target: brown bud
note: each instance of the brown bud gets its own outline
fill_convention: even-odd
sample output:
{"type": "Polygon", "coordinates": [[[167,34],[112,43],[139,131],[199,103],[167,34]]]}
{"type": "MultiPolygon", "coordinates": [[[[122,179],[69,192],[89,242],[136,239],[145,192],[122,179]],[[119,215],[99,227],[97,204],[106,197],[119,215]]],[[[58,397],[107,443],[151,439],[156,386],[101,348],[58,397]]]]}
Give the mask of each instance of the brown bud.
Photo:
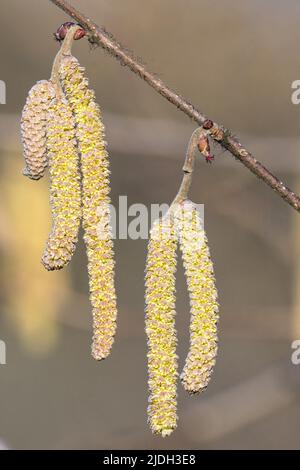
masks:
{"type": "Polygon", "coordinates": [[[78,29],[75,33],[74,36],[74,40],[78,40],[84,37],[86,34],[85,30],[81,28],[82,29],[78,29]]]}
{"type": "MultiPolygon", "coordinates": [[[[63,41],[67,33],[67,32],[71,27],[76,25],[76,23],[72,22],[65,22],[60,26],[54,34],[55,39],[60,42],[63,41]]],[[[78,40],[84,37],[86,33],[84,29],[80,28],[75,32],[74,36],[74,40],[78,40]]]]}
{"type": "Polygon", "coordinates": [[[209,141],[207,136],[203,134],[199,139],[198,144],[198,148],[199,150],[204,156],[210,153],[210,148],[209,141]]]}
{"type": "Polygon", "coordinates": [[[223,140],[224,138],[224,132],[222,128],[215,126],[210,130],[210,135],[217,141],[219,142],[223,140]]]}
{"type": "Polygon", "coordinates": [[[209,119],[207,119],[203,124],[203,129],[207,130],[211,129],[214,125],[213,121],[209,119]]]}
{"type": "Polygon", "coordinates": [[[209,140],[206,134],[202,134],[199,139],[198,144],[198,148],[200,152],[205,157],[206,161],[206,162],[210,163],[214,160],[214,156],[210,153],[210,147],[209,140]]]}

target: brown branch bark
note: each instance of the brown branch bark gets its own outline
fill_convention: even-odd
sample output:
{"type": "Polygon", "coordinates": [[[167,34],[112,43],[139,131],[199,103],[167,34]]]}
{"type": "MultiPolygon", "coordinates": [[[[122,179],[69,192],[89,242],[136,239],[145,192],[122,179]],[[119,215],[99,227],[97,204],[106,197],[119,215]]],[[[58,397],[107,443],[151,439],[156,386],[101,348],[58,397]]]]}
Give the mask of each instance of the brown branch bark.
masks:
{"type": "Polygon", "coordinates": [[[227,129],[210,120],[185,99],[172,90],[160,79],[149,72],[146,67],[113,38],[112,35],[100,27],[85,15],[74,8],[71,4],[64,0],[49,0],[80,24],[87,32],[89,41],[100,46],[136,74],[161,95],[201,126],[209,123],[211,130],[210,134],[217,142],[233,156],[246,166],[249,170],[262,180],[296,210],[300,213],[300,198],[264,166],[247,150],[242,145],[236,137],[227,129]]]}

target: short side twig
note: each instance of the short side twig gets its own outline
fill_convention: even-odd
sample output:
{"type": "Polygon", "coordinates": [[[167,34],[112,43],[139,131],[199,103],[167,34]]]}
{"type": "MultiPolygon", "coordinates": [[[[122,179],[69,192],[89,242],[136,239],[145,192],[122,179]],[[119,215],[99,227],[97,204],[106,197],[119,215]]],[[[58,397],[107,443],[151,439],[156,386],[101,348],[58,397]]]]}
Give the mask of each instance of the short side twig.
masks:
{"type": "Polygon", "coordinates": [[[189,191],[191,186],[194,167],[196,150],[198,150],[198,146],[199,140],[204,131],[202,127],[198,127],[193,133],[190,139],[187,150],[184,164],[183,169],[184,174],[181,185],[177,194],[172,204],[173,205],[183,202],[188,196],[189,191]]]}

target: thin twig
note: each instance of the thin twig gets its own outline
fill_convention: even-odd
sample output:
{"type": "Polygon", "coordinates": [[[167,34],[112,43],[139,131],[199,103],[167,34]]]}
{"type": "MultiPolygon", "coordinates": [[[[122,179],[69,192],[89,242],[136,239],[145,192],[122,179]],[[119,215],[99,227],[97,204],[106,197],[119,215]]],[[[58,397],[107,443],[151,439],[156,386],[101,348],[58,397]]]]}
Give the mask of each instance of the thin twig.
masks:
{"type": "Polygon", "coordinates": [[[77,25],[73,25],[68,31],[59,51],[56,56],[53,63],[51,75],[50,81],[51,80],[56,89],[56,93],[57,97],[61,99],[64,95],[60,81],[59,75],[59,71],[61,64],[62,57],[71,54],[71,48],[73,43],[74,37],[75,32],[81,28],[77,25]]]}
{"type": "Polygon", "coordinates": [[[177,194],[172,204],[173,205],[178,204],[182,202],[187,199],[192,180],[193,173],[195,160],[195,156],[198,146],[199,139],[204,132],[202,127],[198,127],[193,133],[190,139],[187,150],[184,164],[183,169],[184,174],[181,185],[177,194]]]}
{"type": "Polygon", "coordinates": [[[199,111],[189,102],[166,86],[163,81],[149,72],[142,63],[138,60],[113,38],[111,34],[106,31],[76,9],[69,3],[64,0],[49,0],[54,4],[61,9],[76,21],[86,30],[89,41],[100,46],[113,56],[120,61],[122,65],[128,66],[132,72],[136,74],[153,88],[161,95],[201,126],[205,125],[208,122],[210,126],[210,134],[219,144],[247,167],[254,174],[261,179],[295,209],[300,213],[300,198],[256,159],[249,151],[244,148],[237,138],[233,136],[229,130],[208,119],[204,114],[199,111]]]}

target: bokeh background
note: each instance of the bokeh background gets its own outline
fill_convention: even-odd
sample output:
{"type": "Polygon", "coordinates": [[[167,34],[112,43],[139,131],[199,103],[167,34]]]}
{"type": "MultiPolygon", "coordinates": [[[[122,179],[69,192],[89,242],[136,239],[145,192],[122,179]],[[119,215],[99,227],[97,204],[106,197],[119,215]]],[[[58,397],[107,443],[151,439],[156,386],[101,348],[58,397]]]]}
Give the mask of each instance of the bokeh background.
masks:
{"type": "MultiPolygon", "coordinates": [[[[119,309],[118,333],[111,357],[100,364],[90,358],[91,323],[85,251],[81,241],[74,258],[65,272],[49,273],[43,271],[40,257],[50,225],[47,178],[39,182],[27,181],[21,174],[23,164],[19,133],[20,114],[29,89],[37,80],[48,78],[58,46],[51,35],[67,17],[46,0],[0,0],[0,79],[7,83],[7,105],[0,105],[0,249],[1,259],[0,318],[0,338],[7,343],[7,364],[0,367],[0,437],[3,447],[14,449],[230,449],[300,448],[300,367],[291,363],[291,341],[300,338],[300,216],[241,165],[218,147],[214,147],[215,163],[210,166],[199,158],[192,188],[193,201],[205,204],[205,224],[214,260],[220,299],[220,344],[217,364],[211,385],[201,396],[189,397],[179,388],[179,427],[170,438],[152,437],[146,422],[147,393],[146,344],[144,329],[144,291],[143,280],[147,240],[117,240],[115,244],[119,309]]],[[[291,104],[291,82],[300,78],[299,27],[300,3],[295,0],[222,0],[147,0],[73,0],[73,4],[109,30],[125,45],[146,61],[147,66],[212,118],[232,129],[255,155],[294,189],[300,191],[300,107],[291,104]]],[[[186,145],[195,125],[135,76],[99,48],[91,50],[85,40],[75,45],[74,52],[86,68],[104,115],[111,158],[113,203],[118,206],[118,195],[128,195],[128,203],[171,202],[178,188],[186,145]]],[[[177,314],[180,365],[187,350],[189,314],[184,275],[179,268],[177,314]]]]}

